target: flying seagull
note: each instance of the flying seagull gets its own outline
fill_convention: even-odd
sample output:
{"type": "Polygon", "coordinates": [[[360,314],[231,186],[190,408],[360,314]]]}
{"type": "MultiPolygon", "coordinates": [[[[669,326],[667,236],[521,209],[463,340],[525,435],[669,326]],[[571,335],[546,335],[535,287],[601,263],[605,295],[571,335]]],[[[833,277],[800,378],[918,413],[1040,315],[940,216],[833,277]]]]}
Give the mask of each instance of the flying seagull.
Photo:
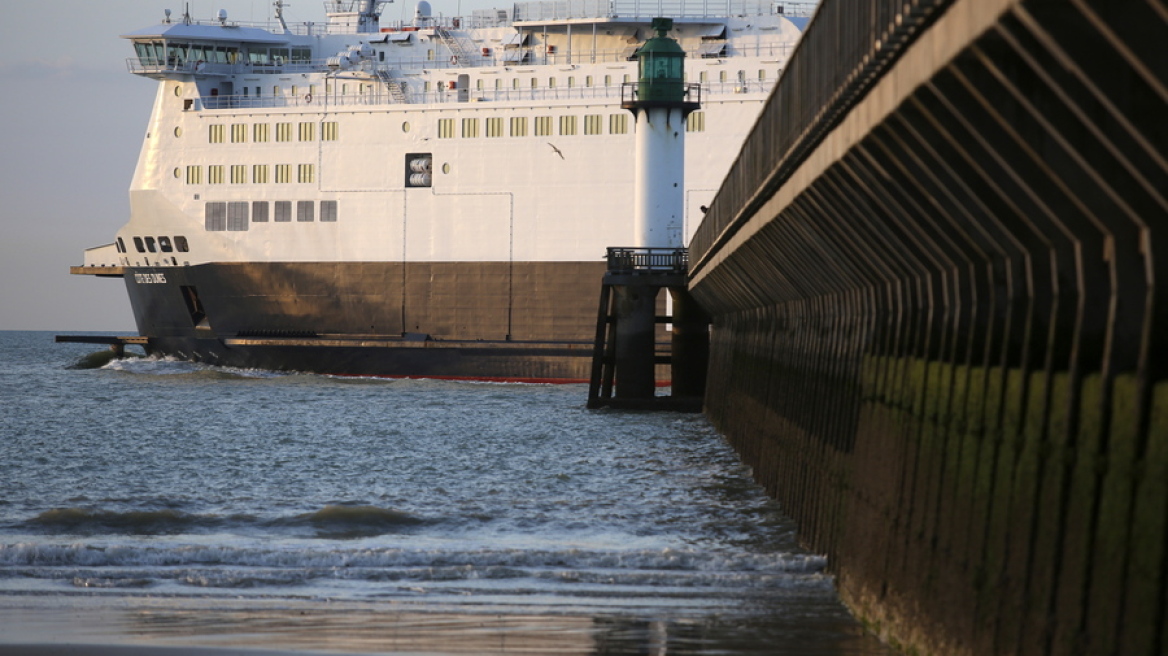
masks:
{"type": "Polygon", "coordinates": [[[562,159],[564,159],[564,156],[562,152],[553,144],[549,142],[548,143],[548,144],[557,155],[562,159]]]}

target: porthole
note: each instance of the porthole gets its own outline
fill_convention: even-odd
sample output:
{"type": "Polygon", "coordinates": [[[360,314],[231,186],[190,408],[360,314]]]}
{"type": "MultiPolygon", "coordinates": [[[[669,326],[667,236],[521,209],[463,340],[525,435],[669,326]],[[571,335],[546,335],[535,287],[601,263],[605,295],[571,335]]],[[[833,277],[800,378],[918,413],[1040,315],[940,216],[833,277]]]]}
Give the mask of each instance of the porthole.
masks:
{"type": "Polygon", "coordinates": [[[182,177],[182,171],[180,167],[176,167],[173,171],[173,174],[176,179],[178,179],[182,177]]]}
{"type": "Polygon", "coordinates": [[[181,127],[175,127],[174,130],[174,135],[177,139],[177,137],[181,137],[183,132],[181,127]]]}
{"type": "Polygon", "coordinates": [[[402,123],[402,129],[403,133],[407,133],[410,131],[411,127],[410,123],[408,121],[402,123]]]}
{"type": "Polygon", "coordinates": [[[443,174],[449,174],[451,171],[451,165],[448,163],[443,163],[441,171],[442,170],[443,174]]]}
{"type": "Polygon", "coordinates": [[[177,98],[182,96],[182,86],[177,84],[174,88],[174,94],[177,98]]]}

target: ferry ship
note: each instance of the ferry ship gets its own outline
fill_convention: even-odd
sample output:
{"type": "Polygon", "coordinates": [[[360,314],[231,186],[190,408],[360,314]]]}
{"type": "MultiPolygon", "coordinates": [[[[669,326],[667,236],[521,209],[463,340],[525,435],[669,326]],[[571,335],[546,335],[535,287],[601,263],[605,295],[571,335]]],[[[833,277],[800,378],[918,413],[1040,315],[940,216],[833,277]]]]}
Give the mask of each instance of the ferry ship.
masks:
{"type": "Polygon", "coordinates": [[[682,241],[696,228],[789,57],[815,5],[789,2],[592,0],[518,3],[508,8],[447,17],[420,1],[408,20],[386,21],[381,0],[327,0],[324,22],[291,23],[283,2],[276,2],[273,21],[263,25],[236,23],[223,11],[208,21],[166,11],[162,23],[124,35],[134,48],[128,71],[157,83],[154,106],[130,189],[130,217],[110,244],[88,250],[74,273],[123,278],[140,335],[132,340],[151,354],[231,366],[334,374],[528,381],[587,381],[606,247],[628,245],[632,236],[634,122],[622,107],[622,93],[637,78],[637,52],[657,15],[673,18],[672,36],[686,52],[686,81],[700,85],[700,108],[686,116],[685,211],[682,241]]]}

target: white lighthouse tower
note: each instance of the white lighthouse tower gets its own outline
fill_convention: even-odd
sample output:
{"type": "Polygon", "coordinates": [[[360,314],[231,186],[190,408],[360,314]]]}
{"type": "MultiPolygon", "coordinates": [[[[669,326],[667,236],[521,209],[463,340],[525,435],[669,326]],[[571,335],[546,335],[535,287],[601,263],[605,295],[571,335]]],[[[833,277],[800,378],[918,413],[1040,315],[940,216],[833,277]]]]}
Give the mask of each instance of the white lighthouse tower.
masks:
{"type": "Polygon", "coordinates": [[[674,398],[689,397],[700,408],[708,349],[708,317],[688,294],[686,274],[687,260],[683,242],[684,178],[684,145],[687,115],[700,107],[700,85],[686,85],[683,75],[685,53],[677,42],[666,35],[673,26],[670,18],[655,18],[651,24],[658,34],[639,48],[639,81],[622,85],[622,107],[634,113],[636,134],[633,248],[609,248],[609,266],[602,293],[602,308],[607,308],[611,291],[612,312],[598,322],[599,345],[610,325],[612,357],[595,358],[589,405],[594,408],[613,401],[601,401],[609,385],[603,382],[615,378],[616,401],[639,403],[656,399],[656,363],[669,363],[674,398]],[[657,299],[662,288],[667,289],[673,301],[671,356],[657,357],[657,299]],[[602,373],[607,359],[612,360],[611,378],[602,373]]]}
{"type": "Polygon", "coordinates": [[[636,147],[634,215],[634,245],[643,248],[683,248],[685,126],[686,116],[700,106],[696,99],[700,86],[685,84],[683,74],[685,53],[677,41],[666,36],[672,25],[670,18],[655,18],[651,27],[659,32],[638,50],[639,66],[638,82],[623,92],[622,107],[633,112],[635,117],[636,147]]]}

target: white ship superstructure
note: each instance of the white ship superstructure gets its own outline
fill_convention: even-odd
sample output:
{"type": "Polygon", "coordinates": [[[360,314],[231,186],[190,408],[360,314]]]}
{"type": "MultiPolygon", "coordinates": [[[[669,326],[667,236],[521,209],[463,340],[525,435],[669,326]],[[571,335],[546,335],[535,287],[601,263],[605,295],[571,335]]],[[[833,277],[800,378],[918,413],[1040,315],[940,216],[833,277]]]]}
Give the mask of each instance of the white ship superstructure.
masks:
{"type": "Polygon", "coordinates": [[[530,2],[462,17],[445,17],[421,1],[408,21],[388,23],[379,0],[329,0],[324,23],[293,24],[279,1],[275,23],[258,26],[235,23],[222,12],[209,22],[169,14],[162,24],[125,35],[134,45],[131,72],[157,81],[159,89],[131,189],[131,217],[109,246],[89,250],[81,272],[124,276],[140,332],[154,352],[244,365],[354,373],[575,380],[587,364],[573,351],[590,337],[605,247],[633,243],[634,118],[620,103],[638,74],[636,54],[657,14],[673,17],[672,37],[686,50],[686,81],[700,85],[700,107],[676,127],[686,133],[683,241],[699,222],[789,56],[811,7],[794,3],[530,2]],[[507,355],[477,359],[459,343],[507,355]]]}

